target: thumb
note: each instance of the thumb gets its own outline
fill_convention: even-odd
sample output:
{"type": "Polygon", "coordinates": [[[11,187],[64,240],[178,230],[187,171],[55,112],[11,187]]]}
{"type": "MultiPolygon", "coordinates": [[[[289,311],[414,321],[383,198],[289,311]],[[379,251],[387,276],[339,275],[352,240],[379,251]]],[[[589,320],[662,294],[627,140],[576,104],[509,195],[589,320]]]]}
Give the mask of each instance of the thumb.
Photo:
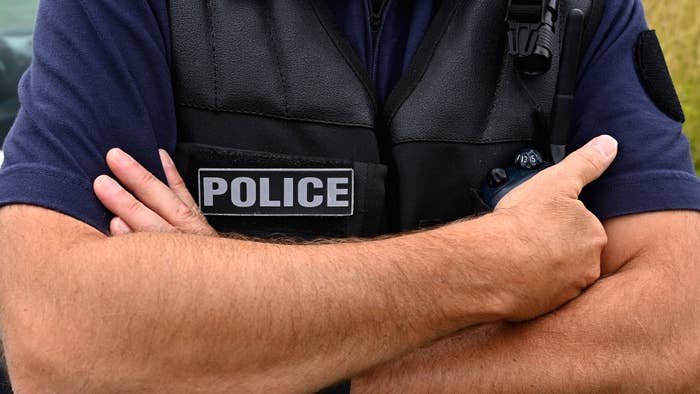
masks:
{"type": "Polygon", "coordinates": [[[563,177],[573,180],[574,189],[566,192],[575,194],[576,198],[581,192],[583,187],[600,177],[613,161],[617,155],[618,143],[614,138],[608,135],[602,135],[595,138],[585,145],[565,158],[562,162],[555,166],[557,173],[557,177],[563,177]]]}

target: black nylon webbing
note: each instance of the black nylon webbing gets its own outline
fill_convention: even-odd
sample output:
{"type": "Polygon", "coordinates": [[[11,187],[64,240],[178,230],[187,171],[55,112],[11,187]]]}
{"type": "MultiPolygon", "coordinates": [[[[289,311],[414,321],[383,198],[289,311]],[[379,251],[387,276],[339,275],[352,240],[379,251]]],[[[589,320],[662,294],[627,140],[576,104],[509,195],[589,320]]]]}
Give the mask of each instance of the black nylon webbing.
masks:
{"type": "Polygon", "coordinates": [[[543,0],[512,0],[509,7],[508,21],[524,23],[536,23],[540,22],[542,18],[543,8],[544,7],[543,0]]]}

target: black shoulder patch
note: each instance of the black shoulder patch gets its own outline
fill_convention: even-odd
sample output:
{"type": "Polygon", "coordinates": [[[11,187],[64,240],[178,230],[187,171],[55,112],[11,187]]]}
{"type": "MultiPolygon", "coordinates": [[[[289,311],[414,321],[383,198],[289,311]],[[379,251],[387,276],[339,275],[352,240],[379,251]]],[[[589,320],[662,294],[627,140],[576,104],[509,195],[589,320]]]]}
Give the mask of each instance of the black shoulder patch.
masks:
{"type": "Polygon", "coordinates": [[[641,33],[637,41],[635,52],[635,59],[636,69],[640,79],[648,95],[663,112],[673,119],[680,122],[685,122],[685,117],[678,96],[672,81],[664,55],[655,31],[651,30],[641,33]]]}

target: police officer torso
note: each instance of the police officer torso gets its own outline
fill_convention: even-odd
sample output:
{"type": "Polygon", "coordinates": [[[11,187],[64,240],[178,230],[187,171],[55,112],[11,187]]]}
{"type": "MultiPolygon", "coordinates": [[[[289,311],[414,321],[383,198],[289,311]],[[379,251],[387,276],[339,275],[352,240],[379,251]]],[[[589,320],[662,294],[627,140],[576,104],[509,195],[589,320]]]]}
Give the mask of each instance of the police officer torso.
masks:
{"type": "MultiPolygon", "coordinates": [[[[561,17],[556,20],[551,70],[538,76],[523,76],[508,53],[506,17],[509,1],[443,0],[408,70],[381,107],[367,72],[338,27],[324,0],[286,1],[170,0],[174,84],[178,119],[177,163],[203,212],[217,230],[260,236],[333,237],[372,236],[429,226],[480,213],[486,209],[477,192],[490,168],[505,165],[519,149],[547,142],[543,134],[557,83],[561,17]]],[[[590,15],[585,37],[591,38],[603,1],[581,0],[559,0],[558,15],[575,6],[590,15]]]]}

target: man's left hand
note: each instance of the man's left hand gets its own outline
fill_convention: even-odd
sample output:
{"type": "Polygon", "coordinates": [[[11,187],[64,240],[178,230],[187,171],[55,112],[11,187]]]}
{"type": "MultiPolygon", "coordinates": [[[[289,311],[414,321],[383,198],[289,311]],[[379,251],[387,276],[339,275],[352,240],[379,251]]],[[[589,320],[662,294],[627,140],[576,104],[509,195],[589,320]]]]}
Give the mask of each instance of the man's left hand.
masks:
{"type": "Polygon", "coordinates": [[[207,222],[186,187],[172,160],[166,151],[160,149],[159,153],[168,184],[164,184],[129,155],[120,149],[114,147],[106,156],[107,163],[119,182],[106,175],[99,176],[94,183],[94,191],[104,206],[117,216],[110,222],[110,231],[113,236],[127,234],[133,232],[182,232],[213,236],[217,236],[216,232],[207,222]]]}

